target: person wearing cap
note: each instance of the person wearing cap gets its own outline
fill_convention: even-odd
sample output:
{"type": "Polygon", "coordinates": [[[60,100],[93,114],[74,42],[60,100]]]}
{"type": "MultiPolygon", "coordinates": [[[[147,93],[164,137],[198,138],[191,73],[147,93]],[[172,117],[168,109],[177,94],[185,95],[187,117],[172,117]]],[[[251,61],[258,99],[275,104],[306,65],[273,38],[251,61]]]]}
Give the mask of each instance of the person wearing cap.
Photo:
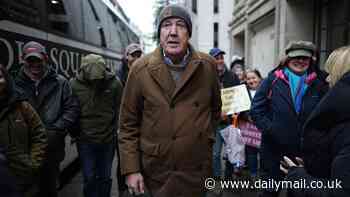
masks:
{"type": "Polygon", "coordinates": [[[16,86],[20,92],[26,96],[29,100],[29,102],[38,113],[47,131],[48,137],[48,151],[43,166],[40,179],[40,192],[38,196],[57,197],[57,182],[59,175],[59,165],[64,157],[65,137],[68,131],[77,119],[80,111],[79,104],[74,100],[71,87],[67,79],[55,72],[48,63],[48,55],[45,47],[38,42],[30,41],[24,45],[22,51],[23,53],[22,58],[24,62],[24,65],[19,72],[15,80],[16,86]]]}
{"type": "Polygon", "coordinates": [[[111,169],[115,151],[116,141],[115,137],[117,137],[119,108],[122,92],[122,85],[119,80],[114,77],[106,68],[106,62],[102,56],[93,54],[82,57],[82,62],[77,75],[71,82],[73,93],[78,98],[81,109],[79,123],[78,127],[80,131],[77,144],[79,156],[81,163],[84,180],[83,192],[85,197],[110,197],[111,185],[112,185],[111,174],[111,169]]]}
{"type": "MultiPolygon", "coordinates": [[[[262,132],[261,157],[261,178],[264,180],[271,180],[280,181],[285,177],[279,167],[280,161],[282,161],[284,155],[290,158],[301,157],[301,143],[302,127],[311,112],[316,106],[327,91],[328,85],[320,77],[313,59],[314,53],[314,46],[311,42],[303,41],[294,41],[289,43],[285,51],[286,57],[282,60],[278,67],[271,71],[266,79],[262,82],[253,99],[250,114],[256,125],[262,132]]],[[[261,197],[274,196],[278,196],[279,192],[278,188],[269,188],[262,190],[261,197]]]]}
{"type": "Polygon", "coordinates": [[[192,30],[191,17],[185,8],[175,5],[170,5],[163,8],[157,19],[158,23],[157,28],[160,45],[153,52],[138,59],[132,66],[124,91],[121,105],[119,143],[122,175],[126,175],[126,182],[130,193],[143,193],[146,189],[153,197],[194,196],[205,196],[204,180],[212,175],[212,152],[216,123],[220,119],[221,107],[220,90],[215,67],[215,59],[206,54],[196,51],[189,43],[192,30]]]}
{"type": "Polygon", "coordinates": [[[139,58],[142,56],[143,52],[140,45],[136,43],[132,43],[126,47],[125,53],[121,70],[119,74],[119,78],[120,78],[123,85],[125,85],[128,75],[130,69],[132,64],[139,58]]]}
{"type": "Polygon", "coordinates": [[[350,182],[350,135],[349,131],[350,127],[350,106],[348,103],[350,99],[349,89],[350,89],[350,46],[344,46],[337,49],[330,54],[325,64],[325,69],[329,72],[328,81],[330,85],[330,90],[315,108],[305,124],[303,130],[303,135],[302,145],[303,157],[295,160],[284,156],[284,163],[279,167],[286,175],[286,181],[305,180],[306,185],[309,186],[313,183],[317,182],[320,187],[321,183],[324,187],[313,189],[304,189],[290,188],[289,191],[293,196],[304,197],[310,196],[315,197],[345,197],[350,196],[350,192],[349,188],[350,182]]]}
{"type": "Polygon", "coordinates": [[[132,64],[136,61],[134,60],[136,60],[141,57],[142,53],[143,53],[140,45],[136,43],[133,43],[129,45],[126,49],[126,55],[128,64],[128,68],[130,69],[132,64]]]}
{"type": "MultiPolygon", "coordinates": [[[[212,48],[208,54],[215,58],[216,67],[217,73],[219,79],[220,87],[221,89],[225,88],[229,88],[240,84],[238,78],[229,71],[225,64],[224,59],[225,52],[218,48],[212,48]]],[[[213,174],[215,178],[219,179],[222,175],[221,164],[221,153],[223,143],[223,139],[221,136],[220,131],[230,125],[232,121],[232,117],[222,113],[220,122],[216,129],[215,137],[216,141],[213,147],[213,174]]],[[[233,172],[232,167],[229,162],[226,162],[225,177],[231,177],[233,172]]]]}

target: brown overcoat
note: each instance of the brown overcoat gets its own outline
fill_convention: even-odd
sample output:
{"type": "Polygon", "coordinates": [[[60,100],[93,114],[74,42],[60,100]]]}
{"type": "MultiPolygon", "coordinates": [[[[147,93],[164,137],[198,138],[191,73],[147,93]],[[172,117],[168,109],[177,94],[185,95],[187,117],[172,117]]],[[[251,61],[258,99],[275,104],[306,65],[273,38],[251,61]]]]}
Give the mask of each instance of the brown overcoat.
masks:
{"type": "Polygon", "coordinates": [[[122,175],[140,171],[144,177],[146,185],[154,197],[169,197],[176,196],[197,197],[204,195],[204,179],[212,174],[212,146],[214,142],[214,127],[220,115],[221,107],[220,93],[214,60],[204,53],[196,52],[192,49],[190,60],[182,76],[180,84],[177,88],[163,59],[163,55],[159,47],[154,52],[138,60],[133,65],[127,81],[123,96],[120,117],[120,130],[119,139],[121,166],[122,175]]]}

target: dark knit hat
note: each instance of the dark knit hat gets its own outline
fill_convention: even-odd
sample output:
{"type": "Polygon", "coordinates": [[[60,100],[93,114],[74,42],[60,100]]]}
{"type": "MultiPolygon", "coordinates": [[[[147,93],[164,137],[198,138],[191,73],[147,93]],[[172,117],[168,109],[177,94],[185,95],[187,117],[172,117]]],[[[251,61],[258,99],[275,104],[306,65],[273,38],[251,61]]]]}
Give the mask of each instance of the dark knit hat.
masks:
{"type": "Polygon", "coordinates": [[[187,10],[183,7],[178,5],[168,5],[163,8],[158,17],[157,21],[158,39],[160,36],[160,32],[161,24],[165,19],[173,17],[177,17],[182,19],[185,21],[189,35],[191,38],[192,30],[192,24],[191,17],[187,10]]]}

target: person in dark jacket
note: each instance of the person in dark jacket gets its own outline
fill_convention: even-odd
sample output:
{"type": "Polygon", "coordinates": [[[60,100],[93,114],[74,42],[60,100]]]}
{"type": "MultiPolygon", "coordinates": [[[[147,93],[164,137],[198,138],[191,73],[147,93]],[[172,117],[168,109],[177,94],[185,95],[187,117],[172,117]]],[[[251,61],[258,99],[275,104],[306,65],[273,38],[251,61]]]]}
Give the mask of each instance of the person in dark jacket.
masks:
{"type": "Polygon", "coordinates": [[[329,74],[327,81],[329,81],[331,88],[321,101],[313,111],[304,126],[302,143],[303,161],[299,158],[284,157],[283,165],[280,166],[281,170],[287,174],[286,179],[290,181],[306,180],[306,185],[310,187],[313,183],[318,182],[318,186],[324,186],[324,187],[312,189],[303,188],[299,189],[290,189],[289,191],[293,196],[304,197],[346,197],[350,196],[350,135],[350,106],[348,103],[350,99],[350,47],[346,46],[338,49],[331,53],[326,63],[325,67],[329,74]]]}
{"type": "Polygon", "coordinates": [[[30,103],[38,113],[47,131],[48,137],[48,149],[47,158],[44,163],[40,180],[40,196],[51,197],[57,197],[57,182],[59,175],[59,165],[64,157],[65,137],[69,128],[71,128],[79,115],[79,103],[75,102],[72,95],[72,90],[68,81],[62,76],[55,73],[48,64],[48,57],[45,47],[39,43],[32,41],[27,43],[23,47],[23,55],[24,65],[19,72],[15,80],[18,90],[28,98],[30,103]]]}
{"type": "MultiPolygon", "coordinates": [[[[238,77],[232,74],[227,68],[224,62],[224,58],[225,52],[217,48],[212,48],[208,54],[215,58],[216,67],[217,73],[219,80],[221,89],[226,88],[232,87],[240,84],[238,77]]],[[[232,117],[222,113],[220,122],[216,129],[215,138],[215,143],[213,147],[213,174],[215,178],[220,179],[222,175],[221,164],[221,155],[223,143],[224,141],[219,131],[230,125],[231,121],[232,121],[232,117]]],[[[233,168],[232,164],[227,160],[225,163],[225,174],[224,172],[225,177],[231,177],[233,172],[233,168]]]]}
{"type": "Polygon", "coordinates": [[[28,197],[36,195],[38,187],[39,170],[43,162],[47,145],[47,135],[39,116],[26,100],[24,96],[19,94],[16,90],[12,79],[5,67],[0,64],[0,146],[5,147],[5,152],[9,169],[11,174],[14,178],[19,192],[28,197]]]}
{"type": "MultiPolygon", "coordinates": [[[[216,68],[220,84],[220,89],[232,87],[239,84],[240,83],[238,77],[231,73],[227,68],[224,62],[224,58],[225,52],[218,48],[212,48],[208,54],[215,58],[216,68]]],[[[222,173],[221,166],[221,152],[223,143],[223,139],[219,131],[230,125],[232,119],[225,114],[223,114],[222,113],[220,122],[216,130],[216,139],[215,143],[213,147],[213,171],[214,177],[218,178],[221,177],[222,173]]],[[[232,167],[229,162],[226,162],[226,165],[225,176],[229,176],[229,174],[232,174],[232,167]]]]}
{"type": "Polygon", "coordinates": [[[106,63],[101,55],[90,54],[82,58],[82,63],[76,78],[71,81],[73,93],[78,97],[81,109],[79,124],[80,132],[78,139],[78,150],[84,177],[84,197],[110,197],[110,191],[112,183],[111,176],[111,171],[115,150],[118,122],[119,109],[122,93],[122,84],[113,75],[106,70],[106,63]]]}
{"type": "Polygon", "coordinates": [[[119,73],[119,77],[123,85],[124,86],[125,86],[128,75],[130,69],[132,64],[139,58],[142,56],[143,52],[140,45],[136,43],[132,43],[126,47],[124,57],[122,61],[122,67],[120,72],[119,73]]]}
{"type": "MultiPolygon", "coordinates": [[[[284,154],[292,158],[301,155],[300,144],[302,126],[313,109],[319,102],[323,96],[327,88],[326,83],[319,78],[312,60],[314,49],[314,45],[306,41],[296,41],[289,43],[286,49],[286,59],[277,68],[273,70],[263,82],[253,98],[252,106],[250,114],[257,127],[262,131],[261,158],[261,176],[264,180],[271,179],[278,181],[282,180],[284,177],[282,173],[279,169],[279,164],[284,154]]],[[[269,188],[261,192],[261,197],[278,196],[279,188],[269,188]]]]}

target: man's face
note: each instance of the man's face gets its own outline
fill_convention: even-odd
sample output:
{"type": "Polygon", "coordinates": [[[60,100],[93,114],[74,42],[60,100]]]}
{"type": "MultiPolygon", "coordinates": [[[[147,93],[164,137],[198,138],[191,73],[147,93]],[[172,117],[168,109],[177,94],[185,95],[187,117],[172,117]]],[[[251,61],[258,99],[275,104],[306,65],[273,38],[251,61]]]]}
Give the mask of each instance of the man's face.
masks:
{"type": "Polygon", "coordinates": [[[32,56],[25,59],[26,65],[25,65],[27,70],[32,77],[40,79],[44,75],[45,69],[45,64],[46,64],[45,60],[39,58],[34,56],[32,56]]]}
{"type": "Polygon", "coordinates": [[[186,24],[184,20],[180,18],[168,18],[163,21],[160,28],[160,44],[167,56],[179,57],[183,56],[186,52],[188,47],[189,35],[186,24]]]}
{"type": "Polygon", "coordinates": [[[220,54],[216,56],[215,55],[216,68],[219,76],[222,76],[225,70],[224,56],[222,53],[220,54]]]}
{"type": "Polygon", "coordinates": [[[142,53],[141,51],[136,51],[132,53],[127,55],[128,65],[129,69],[133,63],[136,60],[141,57],[142,53]]]}
{"type": "Polygon", "coordinates": [[[293,72],[297,74],[304,74],[307,70],[309,67],[311,62],[311,58],[309,57],[299,56],[301,57],[294,57],[289,60],[287,65],[289,69],[293,72]]]}

